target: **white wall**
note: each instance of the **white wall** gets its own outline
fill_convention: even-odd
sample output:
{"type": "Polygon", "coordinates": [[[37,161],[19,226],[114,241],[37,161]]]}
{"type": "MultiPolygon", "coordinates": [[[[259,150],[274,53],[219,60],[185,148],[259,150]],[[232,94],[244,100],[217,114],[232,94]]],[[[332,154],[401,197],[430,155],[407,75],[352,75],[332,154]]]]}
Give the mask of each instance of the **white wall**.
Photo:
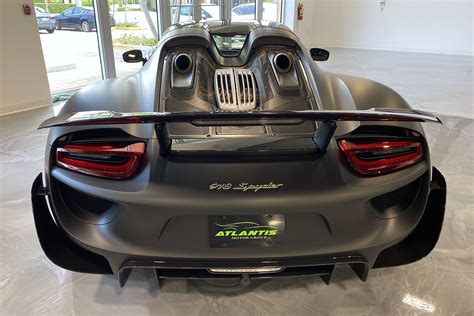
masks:
{"type": "Polygon", "coordinates": [[[51,104],[50,90],[43,58],[40,40],[33,8],[31,0],[0,0],[0,115],[23,110],[44,106],[51,104]],[[33,10],[32,15],[28,16],[24,15],[22,5],[25,4],[30,4],[33,10]]]}
{"type": "Polygon", "coordinates": [[[380,0],[300,0],[304,5],[304,20],[296,23],[295,30],[307,47],[329,47],[333,46],[423,52],[463,54],[473,55],[473,0],[387,0],[383,12],[380,11],[380,0]]]}

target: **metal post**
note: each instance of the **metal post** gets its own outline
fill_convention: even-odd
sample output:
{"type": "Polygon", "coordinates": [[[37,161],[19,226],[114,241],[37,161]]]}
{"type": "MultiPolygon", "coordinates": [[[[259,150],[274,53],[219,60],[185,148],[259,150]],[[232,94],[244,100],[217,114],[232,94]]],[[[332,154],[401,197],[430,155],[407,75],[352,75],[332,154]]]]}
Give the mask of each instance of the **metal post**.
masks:
{"type": "Polygon", "coordinates": [[[169,1],[163,1],[161,0],[157,2],[158,19],[159,18],[158,22],[159,34],[160,39],[161,37],[164,32],[171,24],[171,11],[169,5],[169,1]]]}
{"type": "Polygon", "coordinates": [[[284,5],[282,0],[278,0],[277,5],[277,22],[282,23],[283,18],[282,17],[283,12],[284,8],[283,5],[284,5]]]}
{"type": "Polygon", "coordinates": [[[197,22],[199,22],[202,18],[201,4],[201,0],[194,0],[193,11],[193,20],[197,22]]]}
{"type": "Polygon", "coordinates": [[[260,21],[262,20],[263,12],[263,0],[257,0],[256,3],[256,13],[255,11],[256,20],[260,21]]]}
{"type": "Polygon", "coordinates": [[[231,20],[232,4],[231,0],[221,0],[222,6],[220,7],[221,9],[220,15],[222,20],[225,21],[229,21],[231,20]]]}
{"type": "Polygon", "coordinates": [[[103,79],[116,78],[116,72],[112,39],[109,15],[109,7],[107,1],[99,0],[94,0],[94,6],[96,14],[96,23],[97,35],[99,47],[99,53],[101,62],[102,70],[102,75],[103,79]]]}

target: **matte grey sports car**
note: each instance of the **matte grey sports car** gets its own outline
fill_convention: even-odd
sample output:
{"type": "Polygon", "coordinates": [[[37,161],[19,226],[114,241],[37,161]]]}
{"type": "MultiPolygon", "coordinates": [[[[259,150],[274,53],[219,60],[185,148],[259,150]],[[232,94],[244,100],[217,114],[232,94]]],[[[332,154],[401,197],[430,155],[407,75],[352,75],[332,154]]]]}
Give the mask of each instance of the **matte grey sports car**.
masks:
{"type": "Polygon", "coordinates": [[[138,50],[123,54],[127,62],[144,62],[144,67],[134,75],[102,81],[79,91],[67,101],[58,116],[43,122],[39,128],[50,128],[46,151],[44,172],[34,182],[32,190],[33,211],[40,244],[49,259],[65,269],[87,273],[116,274],[123,287],[133,268],[152,268],[157,281],[166,278],[239,279],[247,285],[251,279],[300,275],[318,275],[328,284],[337,265],[350,265],[360,279],[365,280],[370,269],[411,263],[427,255],[437,243],[443,220],[447,186],[441,173],[431,166],[428,145],[420,122],[440,123],[439,119],[428,113],[413,110],[401,96],[389,88],[374,81],[322,71],[314,61],[325,61],[330,54],[322,49],[306,50],[298,38],[286,27],[276,23],[250,22],[207,22],[174,25],[167,30],[153,54],[147,61],[138,50]]]}

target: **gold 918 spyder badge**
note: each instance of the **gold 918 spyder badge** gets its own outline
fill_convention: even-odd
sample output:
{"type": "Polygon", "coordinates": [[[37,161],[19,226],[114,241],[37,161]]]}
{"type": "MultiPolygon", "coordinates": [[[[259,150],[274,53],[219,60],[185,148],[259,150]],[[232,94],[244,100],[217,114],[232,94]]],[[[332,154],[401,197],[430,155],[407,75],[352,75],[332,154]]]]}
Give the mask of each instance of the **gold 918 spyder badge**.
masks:
{"type": "Polygon", "coordinates": [[[231,183],[214,183],[209,185],[209,190],[215,190],[219,191],[220,190],[224,191],[231,190],[236,190],[244,192],[250,191],[255,192],[257,192],[261,190],[276,190],[282,187],[284,185],[271,182],[270,182],[266,184],[258,184],[240,183],[239,185],[235,186],[231,183]]]}

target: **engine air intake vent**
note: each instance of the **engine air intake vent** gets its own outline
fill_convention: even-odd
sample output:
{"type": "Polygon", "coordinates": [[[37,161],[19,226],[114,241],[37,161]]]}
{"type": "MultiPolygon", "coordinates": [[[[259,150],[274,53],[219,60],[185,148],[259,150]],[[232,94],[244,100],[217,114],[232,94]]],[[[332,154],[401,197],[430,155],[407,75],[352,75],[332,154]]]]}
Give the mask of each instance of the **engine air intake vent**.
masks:
{"type": "Polygon", "coordinates": [[[216,97],[218,101],[219,108],[224,109],[234,109],[234,104],[236,104],[235,91],[235,82],[233,74],[233,69],[229,68],[230,69],[220,69],[216,70],[215,75],[215,85],[216,97]]]}
{"type": "Polygon", "coordinates": [[[223,110],[234,111],[254,110],[256,106],[256,84],[254,76],[250,69],[245,69],[227,68],[225,69],[217,69],[214,76],[216,98],[218,103],[218,107],[223,110]]]}

